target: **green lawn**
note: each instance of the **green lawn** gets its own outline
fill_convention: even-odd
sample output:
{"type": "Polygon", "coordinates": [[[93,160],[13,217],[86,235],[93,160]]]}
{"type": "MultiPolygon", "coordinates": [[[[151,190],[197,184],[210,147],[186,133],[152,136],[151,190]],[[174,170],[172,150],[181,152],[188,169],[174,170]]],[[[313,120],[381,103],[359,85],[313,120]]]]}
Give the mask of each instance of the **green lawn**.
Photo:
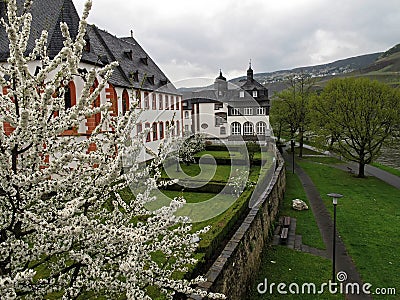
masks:
{"type": "Polygon", "coordinates": [[[203,164],[190,164],[192,165],[181,164],[179,170],[176,169],[176,165],[172,165],[166,168],[162,172],[162,178],[170,178],[183,180],[204,181],[227,182],[231,173],[237,168],[244,169],[244,166],[235,166],[231,167],[230,165],[203,164]]]}
{"type": "MultiPolygon", "coordinates": [[[[355,177],[348,173],[329,166],[315,163],[308,159],[299,161],[300,165],[312,179],[331,214],[333,210],[332,200],[326,194],[333,192],[345,195],[339,202],[337,209],[337,221],[338,231],[343,240],[350,255],[353,259],[364,281],[372,284],[373,287],[394,287],[400,292],[400,275],[398,271],[400,266],[400,253],[398,249],[400,238],[398,227],[400,223],[400,194],[399,190],[373,177],[363,179],[355,177]]],[[[379,300],[388,298],[375,296],[379,300]]]]}
{"type": "Polygon", "coordinates": [[[212,151],[204,150],[206,151],[202,151],[195,154],[195,157],[201,157],[205,155],[210,155],[216,158],[220,158],[227,159],[231,158],[232,159],[243,159],[243,155],[238,151],[212,151]]]}
{"type": "Polygon", "coordinates": [[[285,196],[281,205],[280,216],[288,216],[296,218],[296,234],[302,235],[302,240],[303,244],[322,249],[326,249],[324,244],[313,214],[308,200],[302,185],[297,175],[292,173],[290,168],[286,173],[286,181],[287,179],[285,196]],[[298,198],[306,202],[309,207],[309,210],[297,211],[292,208],[292,200],[298,198]]]}
{"type": "MultiPolygon", "coordinates": [[[[270,246],[263,251],[262,258],[262,264],[258,273],[247,300],[283,299],[297,299],[301,300],[308,299],[344,299],[343,295],[331,295],[326,287],[323,294],[318,294],[291,294],[288,288],[288,284],[295,283],[300,287],[300,292],[302,284],[307,283],[314,283],[318,292],[322,283],[328,283],[331,277],[331,264],[330,260],[290,249],[284,246],[270,246]],[[261,294],[257,291],[257,287],[260,283],[264,283],[266,278],[269,288],[272,282],[276,284],[283,283],[287,285],[285,289],[288,294],[285,295],[278,293],[276,286],[273,289],[273,293],[269,293],[269,289],[266,293],[261,294]]],[[[260,290],[262,291],[263,286],[260,286],[260,290]]]]}

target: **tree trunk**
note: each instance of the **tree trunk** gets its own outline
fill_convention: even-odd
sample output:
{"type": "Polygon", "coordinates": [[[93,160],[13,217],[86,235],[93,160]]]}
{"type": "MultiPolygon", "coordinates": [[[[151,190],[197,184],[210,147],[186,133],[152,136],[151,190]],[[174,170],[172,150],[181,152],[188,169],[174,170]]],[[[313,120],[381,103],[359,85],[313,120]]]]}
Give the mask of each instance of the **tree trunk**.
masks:
{"type": "Polygon", "coordinates": [[[359,168],[358,177],[360,178],[364,178],[365,176],[365,163],[363,162],[359,162],[359,168]]]}
{"type": "Polygon", "coordinates": [[[299,157],[302,158],[303,156],[303,151],[304,139],[304,135],[302,130],[300,130],[299,135],[299,157]]]}

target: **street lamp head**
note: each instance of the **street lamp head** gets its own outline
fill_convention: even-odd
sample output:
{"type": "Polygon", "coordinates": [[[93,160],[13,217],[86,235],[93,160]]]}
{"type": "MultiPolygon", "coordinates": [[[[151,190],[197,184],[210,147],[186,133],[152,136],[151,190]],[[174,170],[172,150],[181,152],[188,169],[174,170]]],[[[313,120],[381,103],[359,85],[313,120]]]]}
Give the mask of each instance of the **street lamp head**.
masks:
{"type": "Polygon", "coordinates": [[[333,204],[336,205],[337,205],[337,200],[342,197],[343,197],[343,195],[336,193],[331,193],[326,195],[333,198],[333,204]]]}

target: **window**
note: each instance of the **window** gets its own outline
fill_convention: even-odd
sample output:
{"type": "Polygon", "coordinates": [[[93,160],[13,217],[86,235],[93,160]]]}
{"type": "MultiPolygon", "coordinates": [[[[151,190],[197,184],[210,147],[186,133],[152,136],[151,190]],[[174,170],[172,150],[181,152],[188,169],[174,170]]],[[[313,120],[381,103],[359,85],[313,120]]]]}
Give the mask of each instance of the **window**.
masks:
{"type": "Polygon", "coordinates": [[[178,110],[179,110],[179,97],[176,97],[175,105],[175,109],[178,110]]]}
{"type": "Polygon", "coordinates": [[[162,139],[164,138],[164,126],[163,122],[160,122],[159,125],[159,138],[162,139]]]}
{"type": "Polygon", "coordinates": [[[166,135],[168,138],[170,135],[169,129],[170,131],[169,121],[166,121],[165,125],[166,135]]]}
{"type": "Polygon", "coordinates": [[[244,108],[244,115],[253,115],[253,108],[244,108]]]}
{"type": "Polygon", "coordinates": [[[156,95],[154,92],[152,95],[152,109],[155,110],[157,109],[156,96],[156,95]]]}
{"type": "Polygon", "coordinates": [[[122,95],[122,113],[125,114],[128,110],[129,112],[129,95],[126,89],[124,89],[122,95]]]}
{"type": "Polygon", "coordinates": [[[231,108],[231,115],[238,116],[240,115],[240,110],[237,108],[231,108]]]}
{"type": "Polygon", "coordinates": [[[245,94],[245,91],[241,90],[239,93],[239,97],[242,98],[244,98],[245,94]]]}
{"type": "Polygon", "coordinates": [[[265,115],[265,107],[258,107],[257,110],[257,115],[265,115]]]}
{"type": "Polygon", "coordinates": [[[243,134],[246,135],[252,135],[254,134],[254,130],[253,125],[251,122],[245,122],[243,126],[243,134]]]}
{"type": "Polygon", "coordinates": [[[187,111],[185,111],[184,114],[185,119],[189,119],[189,112],[187,111]]]}
{"type": "Polygon", "coordinates": [[[189,125],[185,125],[184,129],[185,133],[189,133],[189,125]]]}
{"type": "Polygon", "coordinates": [[[257,90],[254,90],[252,93],[253,98],[254,97],[258,97],[258,93],[257,90]]]}
{"type": "Polygon", "coordinates": [[[265,132],[266,126],[265,122],[261,121],[257,123],[256,126],[256,131],[258,135],[265,135],[265,132]]]}
{"type": "Polygon", "coordinates": [[[227,114],[223,112],[217,112],[219,113],[215,113],[215,126],[219,126],[222,125],[227,122],[227,114]]]}
{"type": "Polygon", "coordinates": [[[226,133],[226,127],[222,126],[221,128],[220,126],[220,133],[221,135],[225,135],[226,133]]]}
{"type": "MultiPolygon", "coordinates": [[[[175,122],[173,121],[171,121],[170,128],[170,132],[171,136],[174,136],[175,132],[174,133],[175,126],[175,122]]],[[[172,106],[173,108],[173,103],[172,106]]]]}
{"type": "Polygon", "coordinates": [[[163,95],[161,94],[159,94],[159,109],[162,110],[163,108],[163,95]]]}
{"type": "Polygon", "coordinates": [[[147,132],[146,141],[146,142],[150,142],[151,140],[150,125],[150,123],[145,123],[145,127],[147,132]]]}
{"type": "Polygon", "coordinates": [[[139,122],[136,126],[137,135],[138,134],[142,132],[142,124],[140,123],[139,122]]]}
{"type": "Polygon", "coordinates": [[[223,104],[221,103],[215,103],[214,106],[214,110],[218,110],[223,108],[223,104]]]}
{"type": "Polygon", "coordinates": [[[180,134],[180,124],[178,120],[176,122],[176,135],[179,136],[180,134]]]}
{"type": "Polygon", "coordinates": [[[157,132],[158,134],[157,129],[157,123],[153,123],[152,128],[153,137],[153,141],[157,140],[157,132]]]}
{"type": "Polygon", "coordinates": [[[147,92],[145,92],[144,95],[144,109],[147,109],[145,110],[149,109],[149,96],[147,92]]]}
{"type": "Polygon", "coordinates": [[[169,97],[167,94],[165,97],[165,105],[164,105],[166,110],[170,109],[169,108],[169,97]]]}
{"type": "Polygon", "coordinates": [[[234,135],[241,135],[241,124],[237,122],[233,122],[231,125],[231,134],[234,135]]]}
{"type": "Polygon", "coordinates": [[[140,109],[142,108],[142,104],[141,97],[142,99],[141,93],[140,91],[136,91],[136,98],[137,104],[137,108],[140,109]]]}

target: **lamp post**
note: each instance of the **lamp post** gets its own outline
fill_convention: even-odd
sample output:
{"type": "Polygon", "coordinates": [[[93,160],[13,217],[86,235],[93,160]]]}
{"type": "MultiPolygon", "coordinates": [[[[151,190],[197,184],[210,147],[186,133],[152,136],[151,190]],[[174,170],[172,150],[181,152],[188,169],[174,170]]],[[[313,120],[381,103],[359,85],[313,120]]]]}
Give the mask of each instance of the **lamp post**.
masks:
{"type": "Polygon", "coordinates": [[[333,198],[334,214],[334,220],[333,235],[333,239],[332,258],[332,281],[334,284],[336,280],[335,267],[335,263],[336,257],[335,259],[336,253],[336,212],[337,200],[342,197],[343,197],[343,195],[335,193],[331,193],[326,195],[333,198]]]}

